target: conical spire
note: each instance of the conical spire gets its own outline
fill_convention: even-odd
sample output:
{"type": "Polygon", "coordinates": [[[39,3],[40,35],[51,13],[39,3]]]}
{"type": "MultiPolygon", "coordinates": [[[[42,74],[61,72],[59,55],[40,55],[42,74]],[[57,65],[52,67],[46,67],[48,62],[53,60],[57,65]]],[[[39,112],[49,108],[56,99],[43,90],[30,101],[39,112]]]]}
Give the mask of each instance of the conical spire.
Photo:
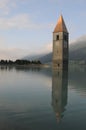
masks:
{"type": "Polygon", "coordinates": [[[56,26],[53,33],[61,32],[65,32],[68,33],[68,30],[67,29],[63,18],[61,14],[61,16],[59,18],[56,26]]]}

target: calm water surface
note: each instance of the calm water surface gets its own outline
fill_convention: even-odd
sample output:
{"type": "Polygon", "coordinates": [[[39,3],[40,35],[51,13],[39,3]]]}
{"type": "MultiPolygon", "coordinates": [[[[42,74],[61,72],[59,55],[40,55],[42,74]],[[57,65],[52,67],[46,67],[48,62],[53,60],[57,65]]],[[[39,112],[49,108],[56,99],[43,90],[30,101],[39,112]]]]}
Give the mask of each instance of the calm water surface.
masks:
{"type": "Polygon", "coordinates": [[[16,68],[0,67],[0,130],[86,130],[86,70],[85,68],[79,67],[69,68],[69,71],[60,71],[52,70],[48,68],[44,69],[36,68],[24,69],[26,68],[16,68]]]}

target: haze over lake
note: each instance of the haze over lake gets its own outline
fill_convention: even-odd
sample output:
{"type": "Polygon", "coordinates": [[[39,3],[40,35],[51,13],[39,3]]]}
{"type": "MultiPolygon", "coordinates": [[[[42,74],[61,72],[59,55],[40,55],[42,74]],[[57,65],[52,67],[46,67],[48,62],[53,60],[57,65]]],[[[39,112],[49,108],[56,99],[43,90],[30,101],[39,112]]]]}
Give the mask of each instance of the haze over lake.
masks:
{"type": "Polygon", "coordinates": [[[69,67],[69,71],[59,71],[53,70],[50,68],[36,68],[8,67],[2,66],[4,67],[0,67],[0,129],[3,130],[56,130],[86,130],[86,68],[79,66],[81,67],[69,67]]]}

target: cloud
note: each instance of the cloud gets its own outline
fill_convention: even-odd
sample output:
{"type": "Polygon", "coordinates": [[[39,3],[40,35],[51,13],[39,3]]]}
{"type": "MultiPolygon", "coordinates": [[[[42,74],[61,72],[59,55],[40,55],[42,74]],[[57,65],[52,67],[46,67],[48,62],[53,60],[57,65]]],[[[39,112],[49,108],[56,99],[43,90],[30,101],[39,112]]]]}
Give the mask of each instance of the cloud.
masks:
{"type": "MultiPolygon", "coordinates": [[[[53,43],[47,43],[42,46],[34,51],[32,48],[25,49],[17,48],[8,48],[5,43],[6,41],[5,42],[2,36],[0,39],[1,43],[0,44],[0,59],[5,59],[9,60],[9,59],[13,60],[17,60],[16,59],[24,57],[28,55],[30,56],[31,55],[44,54],[48,54],[46,53],[52,52],[52,47],[53,43]]],[[[75,46],[70,46],[71,48],[71,50],[77,49],[78,48],[83,47],[81,48],[85,47],[86,43],[86,35],[82,36],[73,41],[72,41],[71,45],[74,44],[76,45],[76,47],[75,49],[75,46]]]]}
{"type": "Polygon", "coordinates": [[[7,38],[5,41],[5,37],[1,36],[0,39],[0,59],[5,59],[9,60],[9,59],[13,60],[24,57],[25,56],[30,54],[34,54],[33,53],[30,48],[26,49],[18,48],[9,47],[7,46],[8,44],[7,38]]]}
{"type": "Polygon", "coordinates": [[[6,47],[2,49],[0,49],[0,59],[2,59],[7,60],[5,59],[10,60],[8,59],[14,60],[22,58],[28,55],[34,55],[41,54],[45,54],[49,52],[51,52],[52,48],[52,44],[48,44],[42,48],[39,48],[35,51],[31,51],[30,47],[29,49],[13,48],[6,48],[6,47]]]}
{"type": "Polygon", "coordinates": [[[0,29],[11,29],[15,28],[19,29],[29,27],[30,23],[30,20],[27,14],[21,14],[14,16],[10,18],[6,18],[2,17],[0,19],[0,29]]]}
{"type": "Polygon", "coordinates": [[[41,53],[45,53],[43,54],[48,53],[52,51],[52,47],[53,43],[45,43],[47,44],[43,44],[45,45],[41,47],[39,52],[41,53]]]}
{"type": "Polygon", "coordinates": [[[2,36],[0,36],[0,49],[8,48],[7,47],[6,43],[5,45],[6,42],[4,37],[2,36]]]}
{"type": "Polygon", "coordinates": [[[0,29],[37,29],[50,28],[54,25],[50,24],[52,23],[48,24],[49,23],[45,24],[47,23],[43,24],[44,23],[40,24],[38,23],[37,25],[37,23],[32,21],[30,17],[31,13],[30,15],[27,13],[23,13],[18,10],[19,11],[18,14],[14,15],[12,15],[12,13],[14,14],[16,13],[12,12],[14,8],[19,7],[19,6],[22,7],[21,2],[22,4],[30,2],[30,0],[0,0],[0,29]]]}
{"type": "Polygon", "coordinates": [[[18,48],[10,47],[6,46],[8,45],[8,42],[6,38],[2,36],[0,38],[0,61],[2,59],[7,60],[5,59],[10,60],[8,59],[14,60],[22,58],[28,55],[34,55],[41,54],[45,54],[51,51],[52,49],[52,43],[47,43],[43,45],[34,51],[32,47],[30,47],[26,49],[18,48]]]}
{"type": "Polygon", "coordinates": [[[14,16],[13,16],[9,18],[8,17],[4,18],[6,17],[0,17],[0,29],[41,29],[39,28],[43,29],[42,28],[50,27],[48,28],[52,27],[51,24],[36,24],[32,22],[28,14],[19,14],[14,16]]]}
{"type": "Polygon", "coordinates": [[[14,48],[3,48],[5,49],[0,49],[0,59],[9,60],[9,59],[14,60],[19,59],[27,55],[34,54],[28,49],[14,48]]]}
{"type": "Polygon", "coordinates": [[[52,51],[52,43],[47,43],[42,46],[34,51],[33,48],[29,47],[28,49],[16,48],[8,47],[7,44],[8,46],[8,41],[6,41],[4,37],[0,37],[0,61],[2,59],[7,60],[5,59],[10,60],[8,59],[14,60],[22,58],[28,55],[34,55],[41,54],[45,54],[52,51]]]}
{"type": "MultiPolygon", "coordinates": [[[[74,50],[81,47],[82,48],[86,47],[86,35],[81,35],[83,36],[79,37],[76,39],[70,42],[72,43],[70,43],[71,50],[74,50]],[[71,46],[72,45],[76,44],[74,45],[76,45],[76,49],[75,47],[74,49],[75,46],[71,46]]],[[[46,53],[52,52],[53,44],[54,43],[45,43],[47,44],[43,44],[45,45],[41,47],[39,51],[39,55],[41,53],[47,54],[46,53]]]]}
{"type": "Polygon", "coordinates": [[[79,51],[81,48],[85,49],[86,45],[86,35],[84,35],[72,41],[69,47],[70,47],[71,51],[76,51],[76,53],[78,49],[79,51]]]}
{"type": "Polygon", "coordinates": [[[11,9],[16,7],[17,5],[16,6],[16,1],[14,0],[0,0],[0,14],[4,14],[5,15],[10,14],[8,13],[12,10],[11,9]]]}
{"type": "Polygon", "coordinates": [[[0,0],[0,9],[4,9],[3,10],[7,8],[8,8],[8,3],[9,5],[10,0],[0,0]]]}
{"type": "Polygon", "coordinates": [[[80,37],[72,41],[71,40],[71,44],[79,44],[77,45],[84,43],[86,43],[86,35],[84,35],[80,37]]]}

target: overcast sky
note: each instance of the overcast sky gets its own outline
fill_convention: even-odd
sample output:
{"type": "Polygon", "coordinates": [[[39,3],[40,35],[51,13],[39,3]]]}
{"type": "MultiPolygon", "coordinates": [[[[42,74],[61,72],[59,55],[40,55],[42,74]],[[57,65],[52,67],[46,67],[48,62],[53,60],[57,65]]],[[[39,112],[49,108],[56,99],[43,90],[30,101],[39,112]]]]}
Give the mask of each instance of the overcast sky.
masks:
{"type": "Polygon", "coordinates": [[[58,18],[60,15],[61,13],[63,16],[70,35],[70,43],[79,37],[84,36],[86,35],[86,0],[74,0],[76,1],[70,0],[0,0],[0,59],[13,59],[20,58],[27,55],[34,54],[38,54],[48,52],[52,49],[52,33],[57,22],[58,18]]]}

